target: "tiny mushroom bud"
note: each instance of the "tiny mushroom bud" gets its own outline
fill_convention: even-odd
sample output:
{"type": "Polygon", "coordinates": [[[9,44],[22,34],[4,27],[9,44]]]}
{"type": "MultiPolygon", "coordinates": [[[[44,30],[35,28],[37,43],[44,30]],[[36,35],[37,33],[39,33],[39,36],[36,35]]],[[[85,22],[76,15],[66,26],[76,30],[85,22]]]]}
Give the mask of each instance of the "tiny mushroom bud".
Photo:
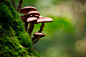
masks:
{"type": "Polygon", "coordinates": [[[43,24],[39,27],[41,27],[39,31],[37,32],[41,32],[43,29],[45,21],[46,22],[53,22],[53,19],[49,17],[42,17],[38,19],[37,22],[37,23],[41,23],[43,24]]]}
{"type": "Polygon", "coordinates": [[[32,39],[33,45],[35,43],[41,38],[45,36],[45,34],[40,32],[37,32],[33,34],[34,37],[32,39]]]}

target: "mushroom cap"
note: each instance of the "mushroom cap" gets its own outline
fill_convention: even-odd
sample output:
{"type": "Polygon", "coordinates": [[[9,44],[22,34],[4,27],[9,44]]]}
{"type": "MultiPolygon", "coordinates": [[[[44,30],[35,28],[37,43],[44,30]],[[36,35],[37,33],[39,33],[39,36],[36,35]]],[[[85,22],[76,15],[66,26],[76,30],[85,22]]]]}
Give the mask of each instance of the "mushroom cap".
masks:
{"type": "Polygon", "coordinates": [[[28,11],[28,16],[30,16],[31,18],[31,16],[35,17],[39,17],[40,15],[41,14],[37,11],[30,11],[29,13],[28,11]]]}
{"type": "Polygon", "coordinates": [[[37,23],[49,22],[53,22],[53,19],[49,17],[41,17],[43,18],[39,18],[37,21],[37,23]]]}
{"type": "Polygon", "coordinates": [[[27,20],[27,22],[30,22],[35,21],[39,18],[33,17],[28,17],[27,20]]]}
{"type": "Polygon", "coordinates": [[[46,34],[39,32],[37,32],[33,34],[33,36],[37,36],[44,37],[45,35],[46,34]]]}
{"type": "Polygon", "coordinates": [[[30,6],[26,6],[26,7],[21,8],[20,13],[26,14],[27,13],[30,11],[34,11],[38,10],[34,7],[30,6]]]}

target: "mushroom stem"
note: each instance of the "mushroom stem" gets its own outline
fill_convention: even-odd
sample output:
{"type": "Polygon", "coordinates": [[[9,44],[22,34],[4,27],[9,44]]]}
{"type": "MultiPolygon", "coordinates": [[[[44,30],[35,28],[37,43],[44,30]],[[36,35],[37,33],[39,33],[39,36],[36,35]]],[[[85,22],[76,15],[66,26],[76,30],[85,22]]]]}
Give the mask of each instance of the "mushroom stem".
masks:
{"type": "Polygon", "coordinates": [[[42,32],[43,31],[43,27],[46,27],[44,25],[44,21],[40,27],[40,30],[37,32],[42,32]]]}
{"type": "Polygon", "coordinates": [[[38,40],[37,38],[36,41],[33,42],[34,45],[38,40]]]}
{"type": "Polygon", "coordinates": [[[28,30],[29,35],[31,36],[31,34],[34,28],[34,22],[30,22],[30,26],[28,30]]]}
{"type": "Polygon", "coordinates": [[[36,37],[38,36],[34,36],[32,39],[33,44],[35,44],[41,37],[40,36],[36,37]]]}
{"type": "Polygon", "coordinates": [[[16,11],[16,7],[14,1],[15,0],[12,0],[12,4],[14,7],[16,11]]]}
{"type": "Polygon", "coordinates": [[[29,23],[25,22],[25,30],[27,31],[28,24],[29,23]]]}
{"type": "Polygon", "coordinates": [[[33,36],[35,37],[31,38],[32,40],[33,43],[34,41],[37,37],[33,36]]]}
{"type": "Polygon", "coordinates": [[[23,2],[24,1],[20,0],[19,5],[17,9],[17,11],[18,13],[20,9],[23,2]]]}

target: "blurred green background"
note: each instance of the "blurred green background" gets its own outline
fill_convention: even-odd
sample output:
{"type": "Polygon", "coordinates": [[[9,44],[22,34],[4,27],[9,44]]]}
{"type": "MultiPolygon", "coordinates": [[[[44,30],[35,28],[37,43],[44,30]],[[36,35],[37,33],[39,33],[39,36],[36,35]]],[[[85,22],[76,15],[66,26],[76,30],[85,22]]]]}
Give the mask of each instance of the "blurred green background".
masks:
{"type": "MultiPolygon", "coordinates": [[[[43,32],[46,36],[41,39],[35,44],[33,46],[36,51],[41,52],[39,53],[43,56],[41,57],[86,57],[86,0],[23,0],[22,8],[23,7],[28,6],[32,6],[36,7],[38,11],[39,11],[41,15],[47,17],[51,17],[53,20],[54,21],[50,23],[46,23],[44,29],[43,29],[44,31],[43,32]]],[[[34,30],[33,33],[38,31],[41,25],[41,23],[39,24],[35,24],[34,30]]],[[[19,1],[20,0],[14,0],[16,5],[16,7],[18,7],[19,1]]],[[[11,3],[12,3],[11,0],[7,0],[11,3]]]]}

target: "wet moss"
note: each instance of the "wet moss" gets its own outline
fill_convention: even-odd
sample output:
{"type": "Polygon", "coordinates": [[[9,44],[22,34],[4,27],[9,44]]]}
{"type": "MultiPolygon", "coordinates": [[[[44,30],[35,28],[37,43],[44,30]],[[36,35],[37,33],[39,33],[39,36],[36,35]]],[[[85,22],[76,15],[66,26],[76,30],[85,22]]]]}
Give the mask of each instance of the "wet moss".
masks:
{"type": "Polygon", "coordinates": [[[32,43],[28,33],[26,32],[22,21],[19,16],[19,15],[15,10],[10,4],[9,2],[0,0],[0,57],[23,57],[21,56],[26,57],[35,56],[36,57],[40,57],[40,54],[38,52],[34,51],[34,49],[32,47],[32,43]]]}

